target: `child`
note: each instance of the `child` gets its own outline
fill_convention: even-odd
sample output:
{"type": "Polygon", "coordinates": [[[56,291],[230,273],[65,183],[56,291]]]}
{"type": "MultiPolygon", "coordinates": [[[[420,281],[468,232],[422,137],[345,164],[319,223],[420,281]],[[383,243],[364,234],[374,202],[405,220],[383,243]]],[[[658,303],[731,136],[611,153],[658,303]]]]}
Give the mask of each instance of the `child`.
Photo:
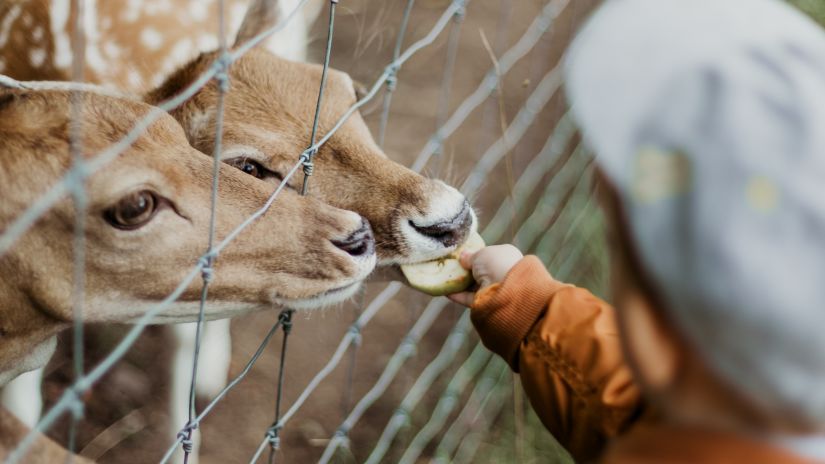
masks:
{"type": "Polygon", "coordinates": [[[614,308],[582,289],[554,280],[535,257],[524,257],[511,245],[491,246],[461,259],[479,283],[479,291],[450,297],[472,308],[472,320],[486,346],[503,357],[520,376],[529,399],[545,425],[578,461],[667,463],[674,462],[776,463],[825,462],[825,221],[825,33],[816,24],[777,0],[612,0],[598,11],[571,47],[567,64],[567,89],[574,114],[588,143],[596,151],[603,192],[602,204],[610,224],[614,308]]]}

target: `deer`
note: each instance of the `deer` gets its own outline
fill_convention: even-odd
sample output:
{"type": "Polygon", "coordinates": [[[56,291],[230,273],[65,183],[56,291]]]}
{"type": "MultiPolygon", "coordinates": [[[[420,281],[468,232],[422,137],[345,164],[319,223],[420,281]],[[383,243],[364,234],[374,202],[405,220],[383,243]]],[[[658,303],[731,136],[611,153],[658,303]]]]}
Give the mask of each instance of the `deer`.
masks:
{"type": "MultiPolygon", "coordinates": [[[[356,113],[317,152],[309,194],[333,206],[357,212],[369,220],[375,234],[378,263],[381,269],[394,271],[398,265],[425,261],[445,256],[460,246],[477,226],[477,217],[462,193],[440,181],[424,177],[389,159],[375,142],[360,114],[356,113]]],[[[271,37],[232,64],[228,70],[230,89],[226,96],[222,154],[223,162],[265,182],[280,183],[286,168],[308,145],[322,68],[318,65],[304,63],[307,37],[283,32],[271,37]]],[[[169,27],[170,16],[144,14],[135,21],[141,27],[129,29],[122,14],[107,12],[101,2],[89,29],[97,31],[93,45],[115,43],[121,51],[104,66],[87,61],[86,76],[96,83],[141,95],[145,101],[155,104],[179,92],[215,61],[220,53],[216,48],[217,38],[207,40],[209,28],[195,28],[181,19],[187,15],[170,15],[181,22],[169,27]],[[163,31],[175,29],[151,50],[135,38],[143,35],[145,30],[163,31]],[[196,55],[195,47],[178,45],[194,37],[200,37],[198,55],[181,60],[183,48],[196,55]]],[[[10,26],[9,46],[0,50],[0,55],[15,78],[68,79],[69,71],[58,47],[53,36],[71,41],[70,14],[61,12],[57,22],[46,4],[38,8],[23,8],[10,26]],[[37,67],[24,51],[34,49],[32,43],[44,44],[47,56],[37,67]],[[44,39],[38,43],[23,23],[29,17],[44,28],[44,39]],[[59,24],[57,30],[45,26],[59,24]]],[[[194,148],[209,153],[214,149],[218,86],[213,81],[182,105],[171,111],[194,148]]],[[[227,1],[235,48],[275,24],[298,2],[281,0],[253,0],[242,15],[239,1],[227,1]]],[[[228,324],[205,328],[211,370],[198,378],[198,393],[209,397],[222,387],[227,377],[230,348],[228,324]]],[[[357,87],[346,73],[330,69],[319,121],[319,134],[324,134],[357,98],[357,87]]],[[[175,329],[178,342],[173,371],[173,424],[182,425],[188,376],[194,329],[179,325],[175,329]]],[[[324,2],[310,1],[297,19],[305,32],[324,2]]],[[[214,7],[200,25],[216,23],[217,11],[214,7]]],[[[182,11],[184,1],[170,0],[172,11],[182,11]]],[[[300,174],[289,183],[296,190],[303,181],[300,174]]],[[[396,271],[384,273],[402,281],[396,271]]],[[[88,44],[85,56],[95,55],[88,44]]]]}
{"type": "MultiPolygon", "coordinates": [[[[176,120],[163,114],[128,148],[111,163],[85,180],[89,207],[78,213],[71,198],[63,198],[0,257],[0,385],[22,373],[43,366],[55,349],[57,334],[73,323],[72,291],[73,227],[77,214],[85,214],[86,270],[82,318],[89,323],[127,323],[136,321],[157,302],[173,291],[207,248],[210,216],[211,178],[209,157],[190,146],[176,120]]],[[[210,301],[205,310],[207,319],[225,318],[270,306],[313,308],[342,301],[352,296],[376,265],[375,242],[368,222],[359,215],[285,189],[268,210],[223,249],[214,264],[214,278],[209,285],[210,301]]],[[[88,158],[125,136],[135,122],[152,108],[142,102],[95,91],[87,86],[60,84],[29,84],[20,89],[0,89],[0,196],[0,230],[5,230],[31,203],[69,171],[72,163],[69,141],[73,101],[80,103],[80,142],[88,158]]],[[[221,184],[217,194],[215,232],[223,238],[268,201],[273,186],[222,163],[219,172],[221,184]]],[[[200,282],[192,282],[175,302],[155,320],[156,324],[196,321],[199,312],[200,282]]]]}
{"type": "MultiPolygon", "coordinates": [[[[167,2],[154,6],[131,2],[124,9],[119,2],[91,2],[83,0],[85,13],[83,27],[87,37],[85,78],[89,81],[138,95],[146,90],[146,84],[157,85],[172,71],[199,50],[213,49],[218,46],[218,36],[214,32],[219,5],[215,1],[167,2]],[[170,16],[186,8],[187,15],[170,16]]],[[[46,1],[29,0],[0,3],[0,70],[22,80],[68,80],[71,76],[73,25],[76,15],[71,0],[46,1]]],[[[230,360],[229,320],[217,320],[205,324],[202,359],[209,359],[209,363],[200,363],[197,390],[200,396],[213,397],[226,383],[230,360]]],[[[305,61],[309,28],[325,3],[321,0],[310,0],[281,31],[262,44],[271,52],[292,60],[305,61]]],[[[175,341],[172,385],[173,425],[184,416],[189,373],[185,366],[192,360],[196,329],[194,323],[171,326],[175,341]]],[[[35,370],[22,375],[2,390],[2,403],[29,425],[35,424],[43,407],[39,393],[42,371],[35,370]]],[[[238,30],[246,15],[266,14],[271,23],[290,14],[298,6],[299,0],[287,0],[247,6],[246,0],[226,1],[229,30],[238,30]]]]}

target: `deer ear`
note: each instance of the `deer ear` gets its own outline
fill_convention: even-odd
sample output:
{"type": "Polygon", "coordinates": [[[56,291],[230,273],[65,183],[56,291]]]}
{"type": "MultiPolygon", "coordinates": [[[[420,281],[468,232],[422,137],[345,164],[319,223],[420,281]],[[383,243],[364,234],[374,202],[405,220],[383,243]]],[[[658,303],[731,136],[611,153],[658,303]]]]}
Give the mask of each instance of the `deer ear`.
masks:
{"type": "Polygon", "coordinates": [[[308,27],[308,28],[313,24],[320,14],[323,7],[329,1],[321,0],[309,0],[307,4],[306,3],[304,7],[304,18],[308,27]]]}
{"type": "MultiPolygon", "coordinates": [[[[236,47],[246,42],[266,30],[274,26],[281,20],[287,19],[282,17],[282,13],[289,14],[295,2],[287,2],[286,8],[289,11],[281,12],[281,0],[252,0],[247,10],[241,25],[235,39],[234,47],[236,47]]],[[[311,0],[303,6],[303,18],[308,28],[317,19],[325,2],[324,0],[311,0]]],[[[302,20],[299,16],[294,20],[302,20]]]]}
{"type": "Polygon", "coordinates": [[[234,46],[238,46],[248,41],[265,30],[275,25],[280,19],[280,0],[253,0],[249,6],[236,36],[234,46]]]}

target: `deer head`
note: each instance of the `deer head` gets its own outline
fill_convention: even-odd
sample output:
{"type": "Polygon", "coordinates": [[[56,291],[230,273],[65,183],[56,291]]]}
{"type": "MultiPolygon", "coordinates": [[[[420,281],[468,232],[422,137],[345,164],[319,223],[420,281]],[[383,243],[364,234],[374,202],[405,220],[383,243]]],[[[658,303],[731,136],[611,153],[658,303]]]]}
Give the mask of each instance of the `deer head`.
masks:
{"type": "MultiPolygon", "coordinates": [[[[174,289],[207,248],[211,187],[210,158],[190,147],[177,122],[164,114],[128,149],[107,166],[86,179],[86,278],[83,317],[86,322],[132,322],[174,289]]],[[[298,308],[314,307],[348,298],[375,266],[374,242],[368,223],[359,216],[285,189],[269,210],[224,249],[215,263],[215,276],[210,285],[207,319],[226,317],[272,303],[298,308]]],[[[35,365],[53,348],[53,335],[72,320],[72,233],[77,211],[68,197],[48,212],[0,259],[0,370],[0,380],[5,380],[33,365],[26,361],[41,346],[35,365]]],[[[34,90],[0,89],[0,218],[0,232],[70,168],[71,160],[69,146],[70,94],[68,90],[51,88],[34,90]]],[[[84,153],[94,154],[122,138],[137,120],[151,109],[145,103],[75,88],[81,104],[81,145],[84,153]]],[[[218,191],[216,236],[219,241],[266,202],[274,185],[222,164],[218,191]]],[[[158,322],[191,321],[197,319],[200,279],[187,288],[178,302],[158,318],[158,322]]]]}
{"type": "MultiPolygon", "coordinates": [[[[475,216],[465,197],[456,190],[440,181],[426,178],[389,159],[376,144],[361,116],[355,113],[315,155],[315,172],[310,182],[312,195],[328,204],[357,212],[369,220],[375,233],[380,264],[403,264],[435,259],[451,252],[464,241],[476,224],[475,216]]],[[[231,86],[225,101],[223,161],[265,181],[276,183],[309,143],[322,69],[317,65],[288,61],[262,49],[252,49],[229,68],[231,86]]],[[[171,113],[180,122],[191,144],[202,151],[209,152],[214,148],[214,129],[218,92],[217,84],[213,82],[171,113]]],[[[342,72],[331,69],[321,107],[319,134],[325,134],[357,99],[352,79],[342,72]]],[[[218,57],[218,52],[204,53],[171,75],[164,84],[147,95],[147,102],[157,102],[175,95],[209,67],[218,57]]],[[[270,26],[272,15],[260,12],[246,17],[237,35],[236,46],[270,26]]],[[[254,2],[249,11],[258,11],[279,2],[262,0],[254,2]]],[[[289,183],[295,189],[302,183],[303,173],[289,183]]]]}

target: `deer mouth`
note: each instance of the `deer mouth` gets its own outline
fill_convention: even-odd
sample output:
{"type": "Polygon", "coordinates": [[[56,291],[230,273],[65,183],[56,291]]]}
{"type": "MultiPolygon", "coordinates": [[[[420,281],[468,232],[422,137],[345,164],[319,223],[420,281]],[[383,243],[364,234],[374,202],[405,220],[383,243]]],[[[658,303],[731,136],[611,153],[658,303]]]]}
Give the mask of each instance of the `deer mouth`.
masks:
{"type": "Polygon", "coordinates": [[[359,279],[358,281],[339,287],[328,290],[311,297],[295,299],[288,298],[274,297],[275,303],[292,309],[305,310],[319,309],[341,303],[353,297],[361,286],[363,281],[359,279]]]}
{"type": "Polygon", "coordinates": [[[422,224],[417,221],[407,219],[400,222],[399,227],[399,234],[405,242],[405,255],[381,262],[379,266],[416,264],[448,257],[464,244],[467,240],[477,229],[478,221],[475,212],[465,199],[461,207],[455,215],[427,224],[422,224]]]}

